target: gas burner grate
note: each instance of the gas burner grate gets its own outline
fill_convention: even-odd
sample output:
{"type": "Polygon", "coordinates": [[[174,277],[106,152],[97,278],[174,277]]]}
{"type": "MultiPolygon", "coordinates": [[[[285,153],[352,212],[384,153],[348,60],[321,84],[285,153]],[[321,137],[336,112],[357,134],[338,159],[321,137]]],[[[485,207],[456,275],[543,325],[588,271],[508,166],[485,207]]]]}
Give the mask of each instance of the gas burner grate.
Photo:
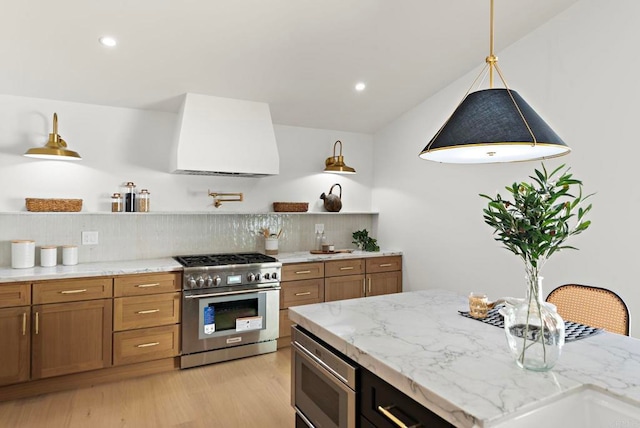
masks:
{"type": "Polygon", "coordinates": [[[278,262],[275,258],[259,253],[224,253],[222,254],[194,255],[180,256],[173,257],[185,267],[223,266],[228,265],[247,264],[278,262]]]}

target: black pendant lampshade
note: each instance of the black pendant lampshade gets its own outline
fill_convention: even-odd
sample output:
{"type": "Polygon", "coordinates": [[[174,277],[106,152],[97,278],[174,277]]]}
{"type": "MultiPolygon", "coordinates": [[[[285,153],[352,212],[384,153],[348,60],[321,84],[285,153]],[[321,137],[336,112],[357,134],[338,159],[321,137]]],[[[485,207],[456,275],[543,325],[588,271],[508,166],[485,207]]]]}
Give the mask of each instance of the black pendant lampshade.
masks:
{"type": "Polygon", "coordinates": [[[421,158],[438,162],[453,163],[492,163],[521,161],[551,158],[566,154],[571,150],[561,139],[516,91],[503,88],[481,90],[468,94],[449,119],[427,145],[420,154],[421,158]]]}

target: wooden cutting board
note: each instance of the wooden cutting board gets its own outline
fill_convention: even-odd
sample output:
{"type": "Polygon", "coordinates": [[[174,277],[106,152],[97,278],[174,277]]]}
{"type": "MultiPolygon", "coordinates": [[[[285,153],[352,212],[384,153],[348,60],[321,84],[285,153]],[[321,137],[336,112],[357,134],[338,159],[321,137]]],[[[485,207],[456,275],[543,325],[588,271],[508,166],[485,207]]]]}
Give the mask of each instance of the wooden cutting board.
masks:
{"type": "Polygon", "coordinates": [[[351,253],[355,250],[351,249],[342,249],[338,250],[331,251],[311,250],[310,253],[312,254],[328,254],[347,253],[351,253]]]}

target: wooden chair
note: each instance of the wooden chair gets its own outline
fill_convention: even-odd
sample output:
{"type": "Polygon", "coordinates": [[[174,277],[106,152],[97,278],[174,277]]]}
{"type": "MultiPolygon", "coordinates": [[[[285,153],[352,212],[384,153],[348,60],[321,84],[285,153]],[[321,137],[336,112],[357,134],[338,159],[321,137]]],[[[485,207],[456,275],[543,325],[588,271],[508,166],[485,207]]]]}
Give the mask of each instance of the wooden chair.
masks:
{"type": "Polygon", "coordinates": [[[573,284],[566,284],[555,289],[547,296],[546,301],[555,305],[561,317],[566,320],[598,328],[603,328],[608,331],[629,336],[629,311],[623,300],[615,293],[609,290],[597,287],[573,284]]]}

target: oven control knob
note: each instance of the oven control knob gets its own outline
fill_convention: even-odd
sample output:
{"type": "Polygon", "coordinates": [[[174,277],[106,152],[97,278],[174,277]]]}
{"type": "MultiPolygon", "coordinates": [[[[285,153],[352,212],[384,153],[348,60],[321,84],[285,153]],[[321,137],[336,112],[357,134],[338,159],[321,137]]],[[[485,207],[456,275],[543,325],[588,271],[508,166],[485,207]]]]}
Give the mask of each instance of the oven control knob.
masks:
{"type": "Polygon", "coordinates": [[[196,281],[197,282],[197,286],[200,288],[204,285],[205,281],[203,277],[200,276],[196,281]]]}
{"type": "Polygon", "coordinates": [[[264,279],[267,280],[270,278],[270,274],[269,273],[265,273],[264,275],[264,279]]]}
{"type": "Polygon", "coordinates": [[[212,278],[209,276],[207,276],[205,280],[206,285],[207,287],[211,287],[213,283],[213,278],[212,278]]]}
{"type": "Polygon", "coordinates": [[[277,272],[273,272],[271,275],[271,277],[273,280],[277,279],[278,275],[277,272]]]}
{"type": "Polygon", "coordinates": [[[247,276],[248,281],[251,282],[255,280],[256,278],[254,274],[253,273],[249,273],[247,276]]]}
{"type": "Polygon", "coordinates": [[[192,277],[190,276],[187,280],[188,289],[189,288],[195,288],[196,286],[196,280],[192,277]]]}
{"type": "Polygon", "coordinates": [[[213,283],[216,287],[217,286],[221,284],[221,278],[219,276],[215,276],[213,279],[213,283]]]}
{"type": "Polygon", "coordinates": [[[261,279],[261,275],[260,273],[256,273],[255,279],[257,280],[255,281],[260,281],[261,279]]]}

